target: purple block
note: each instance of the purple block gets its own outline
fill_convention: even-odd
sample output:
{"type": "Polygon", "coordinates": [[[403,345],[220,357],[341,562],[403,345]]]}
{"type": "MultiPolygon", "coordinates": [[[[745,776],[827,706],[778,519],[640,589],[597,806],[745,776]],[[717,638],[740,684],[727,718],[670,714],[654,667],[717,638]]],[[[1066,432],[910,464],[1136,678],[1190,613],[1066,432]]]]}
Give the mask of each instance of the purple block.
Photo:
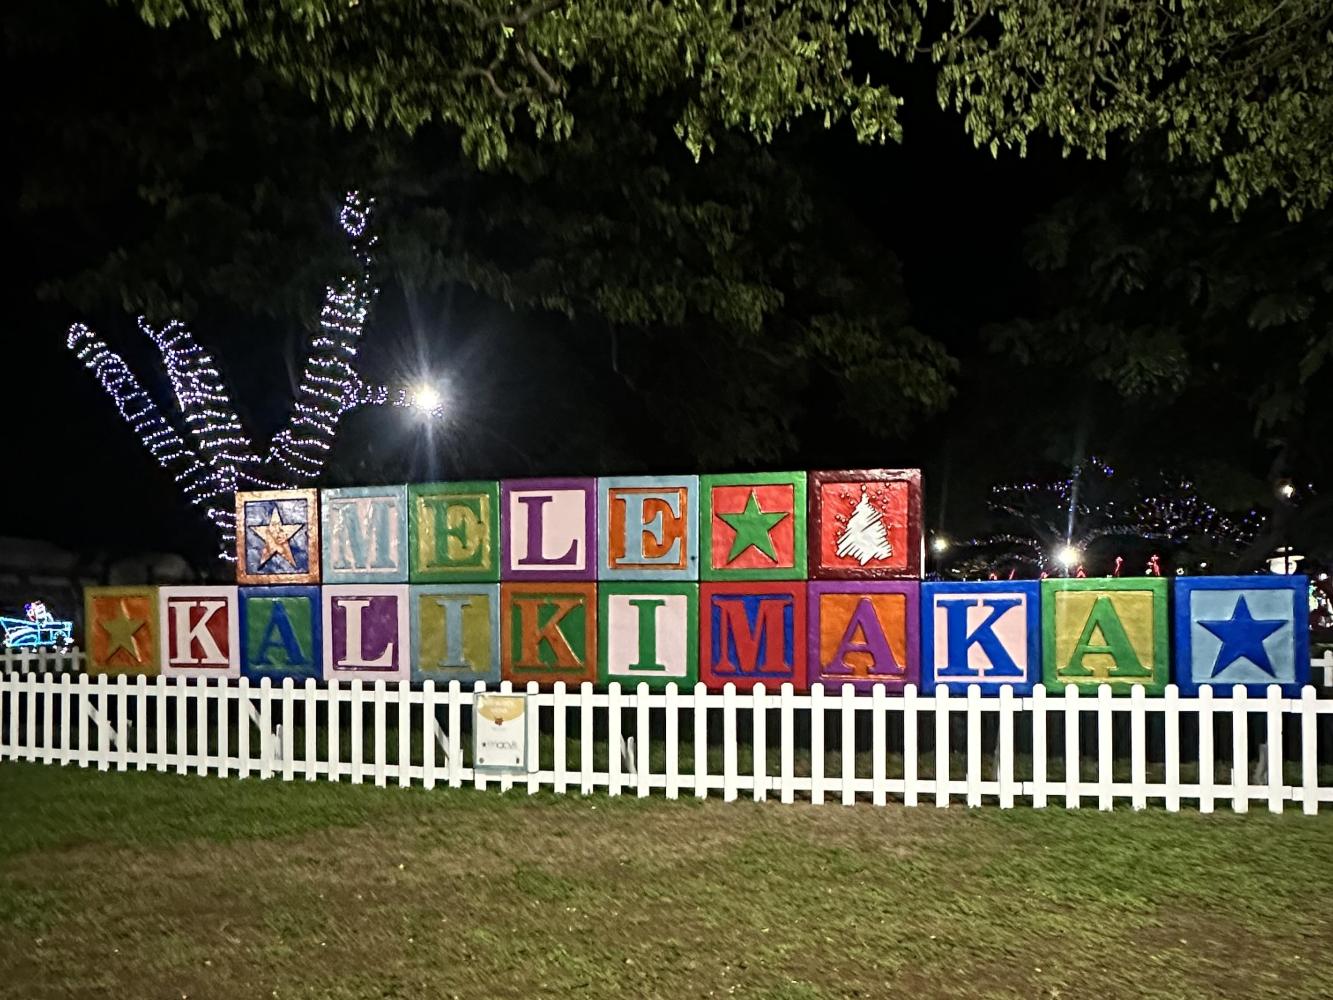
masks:
{"type": "Polygon", "coordinates": [[[591,478],[557,478],[545,479],[505,480],[501,482],[501,579],[507,581],[591,581],[596,579],[597,527],[596,480],[591,478]]]}
{"type": "Polygon", "coordinates": [[[919,582],[914,580],[861,582],[844,580],[812,582],[808,585],[807,623],[809,640],[806,672],[810,683],[822,683],[829,693],[839,693],[845,684],[851,684],[858,693],[868,693],[881,682],[889,693],[900,693],[907,684],[919,684],[919,582]]]}
{"type": "Polygon", "coordinates": [[[409,623],[410,619],[409,590],[406,585],[326,585],[322,588],[324,679],[397,681],[410,679],[409,623]]]}

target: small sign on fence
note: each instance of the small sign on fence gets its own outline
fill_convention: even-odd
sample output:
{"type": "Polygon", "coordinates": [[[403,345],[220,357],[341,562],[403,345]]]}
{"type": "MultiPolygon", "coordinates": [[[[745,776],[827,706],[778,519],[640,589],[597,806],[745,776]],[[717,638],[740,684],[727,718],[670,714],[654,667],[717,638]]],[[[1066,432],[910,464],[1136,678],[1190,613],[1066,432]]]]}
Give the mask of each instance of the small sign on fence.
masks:
{"type": "Polygon", "coordinates": [[[474,767],[482,770],[526,773],[528,769],[527,694],[479,694],[476,698],[476,715],[474,721],[474,767]]]}

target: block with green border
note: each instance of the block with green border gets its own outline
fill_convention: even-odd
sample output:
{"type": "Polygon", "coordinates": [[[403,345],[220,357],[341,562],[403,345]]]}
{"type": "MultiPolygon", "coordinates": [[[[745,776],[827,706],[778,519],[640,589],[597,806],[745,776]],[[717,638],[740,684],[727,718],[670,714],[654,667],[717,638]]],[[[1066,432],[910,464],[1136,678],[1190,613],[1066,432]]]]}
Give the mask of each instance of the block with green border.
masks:
{"type": "Polygon", "coordinates": [[[1163,578],[1143,578],[1049,579],[1042,581],[1043,682],[1049,690],[1058,691],[1071,684],[1088,693],[1107,683],[1115,694],[1126,694],[1138,685],[1151,695],[1162,693],[1170,677],[1167,597],[1168,581],[1163,578]]]}
{"type": "Polygon", "coordinates": [[[804,580],[807,573],[807,479],[805,471],[764,473],[705,475],[700,477],[700,579],[714,581],[737,580],[804,580]]]}
{"type": "Polygon", "coordinates": [[[408,485],[408,518],[409,580],[413,583],[472,583],[499,582],[499,564],[500,521],[498,481],[488,480],[408,485]]]}
{"type": "Polygon", "coordinates": [[[603,686],[615,680],[628,688],[645,681],[651,689],[660,690],[673,681],[682,689],[692,688],[698,680],[698,585],[693,582],[598,583],[599,666],[598,679],[603,686]]]}

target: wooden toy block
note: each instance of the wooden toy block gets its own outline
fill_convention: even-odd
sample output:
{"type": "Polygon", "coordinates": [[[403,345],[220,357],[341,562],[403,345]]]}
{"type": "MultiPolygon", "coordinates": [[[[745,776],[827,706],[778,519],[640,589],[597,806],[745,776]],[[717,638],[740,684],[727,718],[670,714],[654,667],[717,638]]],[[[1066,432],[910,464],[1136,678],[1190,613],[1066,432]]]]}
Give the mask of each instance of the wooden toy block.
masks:
{"type": "Polygon", "coordinates": [[[645,681],[652,690],[661,690],[673,681],[683,690],[690,690],[698,680],[698,584],[679,582],[618,582],[598,584],[599,682],[604,685],[616,680],[629,689],[645,681]]]}
{"type": "Polygon", "coordinates": [[[584,581],[596,579],[597,517],[596,480],[589,478],[505,480],[501,482],[501,579],[516,581],[584,581]]]}
{"type": "Polygon", "coordinates": [[[406,585],[386,584],[348,584],[344,585],[325,585],[322,589],[323,650],[323,676],[325,680],[395,681],[410,679],[410,622],[409,589],[406,585]]]}
{"type": "Polygon", "coordinates": [[[238,588],[234,586],[164,586],[159,588],[159,634],[162,640],[161,673],[166,676],[239,678],[241,654],[238,588]]]}
{"type": "Polygon", "coordinates": [[[598,578],[604,580],[698,580],[698,476],[666,476],[662,477],[612,477],[597,479],[598,498],[599,550],[598,578]]]}
{"type": "Polygon", "coordinates": [[[322,582],[327,583],[401,583],[407,581],[409,566],[407,528],[407,490],[405,486],[324,489],[319,496],[322,536],[322,582]]]}
{"type": "Polygon", "coordinates": [[[158,588],[150,586],[118,586],[114,587],[87,587],[84,592],[84,619],[87,672],[92,675],[134,675],[157,676],[160,668],[160,635],[158,588]]]}
{"type": "Polygon", "coordinates": [[[1148,694],[1162,694],[1169,677],[1169,653],[1167,643],[1167,580],[1155,578],[1052,579],[1041,581],[1043,636],[1043,684],[1055,691],[1072,684],[1091,694],[1101,683],[1109,684],[1115,694],[1126,694],[1135,686],[1142,686],[1148,694]]]}
{"type": "Polygon", "coordinates": [[[1175,579],[1174,647],[1175,661],[1174,679],[1183,694],[1192,695],[1207,685],[1219,696],[1231,696],[1235,684],[1243,685],[1249,694],[1263,697],[1270,685],[1278,685],[1286,697],[1296,697],[1310,680],[1308,577],[1298,575],[1255,575],[1228,577],[1180,577],[1175,579]]]}
{"type": "Polygon", "coordinates": [[[808,683],[821,682],[830,693],[839,693],[847,683],[860,693],[871,693],[875,684],[883,684],[889,693],[900,693],[905,685],[919,683],[919,584],[915,581],[830,581],[808,583],[808,683]]]}
{"type": "Polygon", "coordinates": [[[495,687],[500,680],[499,614],[500,598],[499,583],[414,585],[410,587],[412,636],[412,680],[419,682],[433,680],[439,688],[455,679],[468,688],[478,680],[495,687]]]}
{"type": "Polygon", "coordinates": [[[945,686],[953,694],[965,694],[969,686],[977,685],[983,695],[998,695],[1001,689],[1009,686],[1017,696],[1031,695],[1034,686],[1041,678],[1041,590],[1039,581],[962,581],[958,582],[928,582],[921,585],[922,617],[921,666],[922,691],[928,695],[945,686]]]}
{"type": "Polygon", "coordinates": [[[783,683],[792,683],[799,691],[807,688],[806,582],[731,581],[700,584],[699,634],[700,679],[714,690],[732,682],[739,691],[749,691],[759,682],[775,693],[783,683]]]}
{"type": "Polygon", "coordinates": [[[806,474],[802,472],[708,475],[700,477],[700,575],[703,580],[800,580],[806,578],[806,474]]]}
{"type": "Polygon", "coordinates": [[[595,682],[597,678],[597,585],[593,583],[555,581],[547,583],[502,583],[500,592],[501,610],[501,677],[521,690],[533,679],[546,686],[562,680],[573,689],[584,681],[595,682]]]}
{"type": "Polygon", "coordinates": [[[922,574],[922,509],[920,469],[876,470],[813,471],[809,478],[809,574],[812,579],[919,579],[922,574]]]}
{"type": "Polygon", "coordinates": [[[260,587],[239,587],[241,658],[241,675],[257,682],[266,677],[277,684],[289,677],[298,683],[321,676],[322,628],[321,594],[318,586],[260,587]]]}
{"type": "Polygon", "coordinates": [[[476,583],[497,582],[500,577],[500,515],[499,482],[494,480],[411,485],[407,488],[409,509],[408,524],[410,559],[410,580],[414,583],[476,583]]]}
{"type": "Polygon", "coordinates": [[[317,489],[291,489],[266,491],[238,492],[236,498],[237,582],[241,584],[311,584],[320,582],[320,551],[317,489]]]}

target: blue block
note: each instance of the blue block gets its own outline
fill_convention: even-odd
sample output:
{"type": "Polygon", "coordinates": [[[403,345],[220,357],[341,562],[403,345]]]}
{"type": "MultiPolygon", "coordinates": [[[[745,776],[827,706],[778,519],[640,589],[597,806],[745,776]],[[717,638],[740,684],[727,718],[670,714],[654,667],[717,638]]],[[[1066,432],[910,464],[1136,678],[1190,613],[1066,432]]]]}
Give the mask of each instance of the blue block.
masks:
{"type": "Polygon", "coordinates": [[[257,586],[239,588],[241,658],[241,675],[257,681],[267,677],[276,684],[289,677],[302,684],[306,678],[319,679],[322,675],[322,625],[321,588],[317,586],[257,586]]]}
{"type": "Polygon", "coordinates": [[[322,489],[320,500],[323,576],[324,583],[403,583],[407,581],[409,568],[407,486],[322,489]]]}
{"type": "Polygon", "coordinates": [[[1041,590],[1039,581],[974,581],[970,582],[929,582],[921,584],[921,613],[922,617],[920,671],[923,692],[930,695],[943,686],[952,694],[962,694],[975,683],[984,695],[994,696],[1007,686],[1018,696],[1030,695],[1042,676],[1040,600],[1041,590]]]}
{"type": "Polygon", "coordinates": [[[1258,575],[1227,577],[1182,577],[1175,580],[1174,634],[1175,642],[1174,680],[1183,694],[1194,695],[1204,686],[1212,687],[1216,695],[1229,697],[1235,684],[1243,685],[1250,695],[1263,696],[1272,683],[1280,686],[1285,696],[1295,696],[1310,679],[1308,577],[1293,575],[1258,575]]]}

